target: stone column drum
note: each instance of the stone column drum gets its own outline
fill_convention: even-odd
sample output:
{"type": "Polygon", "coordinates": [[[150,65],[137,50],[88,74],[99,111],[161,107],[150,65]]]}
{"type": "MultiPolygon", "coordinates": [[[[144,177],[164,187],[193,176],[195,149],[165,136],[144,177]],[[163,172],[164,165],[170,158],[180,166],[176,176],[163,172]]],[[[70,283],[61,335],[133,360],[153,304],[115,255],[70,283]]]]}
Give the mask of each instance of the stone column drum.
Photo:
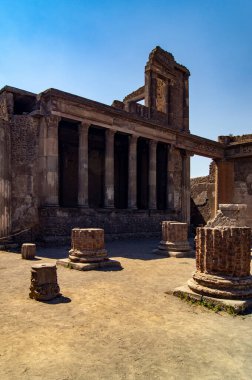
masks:
{"type": "Polygon", "coordinates": [[[251,229],[247,227],[221,227],[209,228],[204,227],[197,228],[196,245],[196,270],[192,278],[187,282],[190,289],[199,294],[223,299],[238,300],[247,299],[252,297],[252,277],[250,274],[250,255],[251,229]]]}
{"type": "Polygon", "coordinates": [[[113,260],[109,259],[107,251],[104,247],[104,230],[99,228],[74,228],[71,235],[72,241],[72,245],[67,259],[61,259],[57,261],[57,264],[66,267],[82,271],[86,271],[90,270],[103,268],[108,267],[113,267],[118,269],[122,269],[120,262],[113,260]]]}
{"type": "Polygon", "coordinates": [[[31,271],[31,281],[30,292],[29,297],[39,301],[43,301],[50,300],[61,295],[60,293],[60,289],[58,284],[57,279],[56,265],[54,264],[42,263],[44,264],[37,264],[32,266],[31,271]]]}
{"type": "Polygon", "coordinates": [[[192,251],[190,245],[188,241],[188,227],[187,223],[184,223],[172,221],[163,221],[162,224],[162,240],[161,240],[157,250],[155,251],[156,253],[165,254],[172,257],[184,257],[192,255],[192,251]]]}
{"type": "Polygon", "coordinates": [[[72,246],[69,252],[69,257],[70,261],[84,263],[97,262],[102,261],[108,257],[107,252],[104,247],[104,229],[92,228],[87,229],[73,228],[72,231],[72,237],[71,235],[72,242],[72,246]]]}

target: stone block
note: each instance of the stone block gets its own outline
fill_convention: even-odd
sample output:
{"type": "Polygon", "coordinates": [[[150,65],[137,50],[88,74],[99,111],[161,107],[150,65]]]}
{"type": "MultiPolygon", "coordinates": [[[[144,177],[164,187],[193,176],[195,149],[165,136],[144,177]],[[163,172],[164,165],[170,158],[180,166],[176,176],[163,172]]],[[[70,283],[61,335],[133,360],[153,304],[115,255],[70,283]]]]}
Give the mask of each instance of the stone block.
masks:
{"type": "Polygon", "coordinates": [[[36,252],[36,245],[32,243],[23,243],[21,247],[21,253],[22,259],[25,259],[30,260],[35,258],[36,252]]]}

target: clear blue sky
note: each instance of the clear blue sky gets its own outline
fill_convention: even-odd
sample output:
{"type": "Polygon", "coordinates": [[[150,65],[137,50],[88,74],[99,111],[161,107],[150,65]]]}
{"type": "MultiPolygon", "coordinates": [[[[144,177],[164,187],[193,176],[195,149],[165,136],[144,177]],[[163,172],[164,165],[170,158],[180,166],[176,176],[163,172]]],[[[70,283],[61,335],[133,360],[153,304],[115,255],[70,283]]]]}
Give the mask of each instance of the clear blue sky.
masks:
{"type": "MultiPolygon", "coordinates": [[[[252,133],[252,0],[169,0],[151,1],[77,0],[0,0],[0,88],[7,84],[37,93],[51,87],[66,91],[109,104],[115,99],[122,99],[125,95],[144,83],[144,67],[150,51],[157,45],[171,52],[178,62],[188,67],[191,73],[190,82],[190,129],[192,133],[216,140],[218,135],[252,133]]],[[[201,158],[192,160],[192,176],[208,174],[208,160],[201,158]]]]}

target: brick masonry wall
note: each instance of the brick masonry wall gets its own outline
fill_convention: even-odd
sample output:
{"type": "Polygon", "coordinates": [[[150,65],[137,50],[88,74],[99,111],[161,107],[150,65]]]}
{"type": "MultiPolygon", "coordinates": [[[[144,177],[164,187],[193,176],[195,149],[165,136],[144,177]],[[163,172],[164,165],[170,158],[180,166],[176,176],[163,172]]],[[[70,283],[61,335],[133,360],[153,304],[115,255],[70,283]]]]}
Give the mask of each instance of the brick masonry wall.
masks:
{"type": "Polygon", "coordinates": [[[163,211],[133,210],[113,210],[100,209],[100,210],[72,208],[44,207],[40,209],[40,234],[38,237],[42,240],[52,242],[57,237],[55,241],[70,242],[71,230],[76,227],[85,228],[103,228],[105,232],[105,239],[139,237],[157,237],[161,239],[161,222],[165,220],[175,220],[179,216],[174,214],[170,214],[163,211]]]}
{"type": "Polygon", "coordinates": [[[205,225],[214,215],[215,193],[215,164],[211,162],[209,170],[209,174],[208,176],[192,178],[190,182],[191,190],[191,218],[190,223],[195,227],[201,225],[205,225]]]}
{"type": "Polygon", "coordinates": [[[11,159],[12,175],[12,232],[17,232],[38,224],[38,170],[38,138],[39,132],[36,120],[26,115],[14,115],[11,124],[11,139],[12,155],[11,159]]]}
{"type": "Polygon", "coordinates": [[[234,203],[243,203],[247,204],[246,217],[246,224],[250,227],[252,227],[252,160],[251,156],[246,158],[240,158],[235,160],[234,165],[234,203]]]}

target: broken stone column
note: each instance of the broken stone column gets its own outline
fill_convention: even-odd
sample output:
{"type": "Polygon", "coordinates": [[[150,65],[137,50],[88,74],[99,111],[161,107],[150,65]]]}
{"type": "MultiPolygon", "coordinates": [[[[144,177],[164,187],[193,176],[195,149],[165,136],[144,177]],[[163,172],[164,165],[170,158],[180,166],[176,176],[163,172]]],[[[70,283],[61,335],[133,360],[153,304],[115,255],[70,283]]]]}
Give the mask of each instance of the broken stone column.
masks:
{"type": "Polygon", "coordinates": [[[183,223],[174,221],[163,221],[162,224],[162,240],[161,240],[157,250],[153,251],[156,253],[163,254],[167,255],[171,257],[184,257],[191,256],[193,253],[188,240],[188,227],[187,223],[183,223]]]}
{"type": "Polygon", "coordinates": [[[243,310],[252,304],[252,277],[250,274],[250,253],[251,229],[247,227],[217,227],[213,228],[205,227],[197,228],[196,245],[196,270],[192,278],[188,282],[188,288],[184,287],[176,289],[174,295],[186,294],[191,298],[211,300],[212,303],[231,306],[238,311],[243,310]]]}
{"type": "Polygon", "coordinates": [[[31,269],[31,281],[30,292],[29,296],[35,300],[44,301],[50,300],[61,295],[59,286],[57,281],[56,264],[44,263],[42,264],[33,265],[31,269]]]}
{"type": "Polygon", "coordinates": [[[69,252],[69,259],[74,262],[81,262],[81,263],[102,261],[108,257],[107,252],[104,247],[104,230],[102,229],[93,228],[87,229],[82,229],[76,228],[72,230],[72,237],[71,235],[72,245],[71,249],[69,252]]]}
{"type": "Polygon", "coordinates": [[[21,247],[21,253],[22,259],[25,259],[30,260],[35,258],[36,250],[36,245],[31,243],[23,243],[21,247]]]}
{"type": "Polygon", "coordinates": [[[81,270],[88,270],[106,267],[114,267],[121,268],[120,262],[113,260],[109,260],[107,251],[104,246],[104,230],[97,228],[74,228],[71,235],[72,245],[70,250],[68,259],[62,259],[57,261],[57,264],[74,269],[81,270]]]}

